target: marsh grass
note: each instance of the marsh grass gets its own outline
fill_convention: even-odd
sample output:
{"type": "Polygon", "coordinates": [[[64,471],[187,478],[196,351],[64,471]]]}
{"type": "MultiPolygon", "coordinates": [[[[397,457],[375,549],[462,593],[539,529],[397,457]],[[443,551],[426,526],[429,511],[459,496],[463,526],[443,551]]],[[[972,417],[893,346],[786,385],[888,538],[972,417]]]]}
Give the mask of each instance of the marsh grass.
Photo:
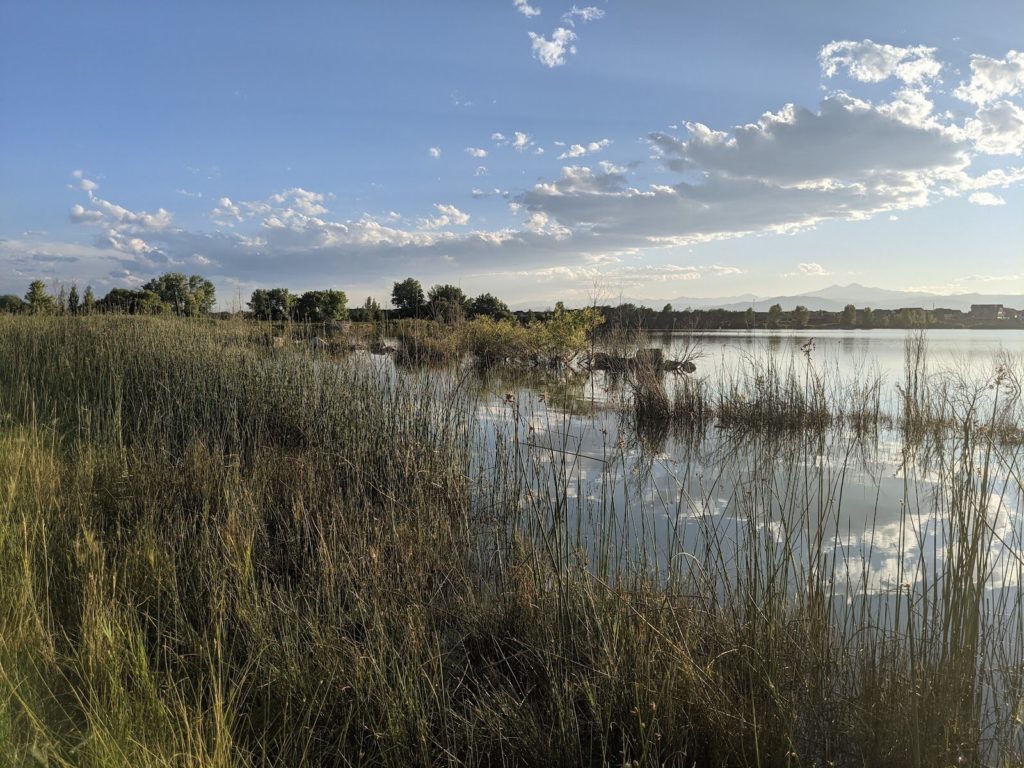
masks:
{"type": "MultiPolygon", "coordinates": [[[[839,516],[843,467],[810,466],[776,440],[765,440],[758,466],[782,467],[732,495],[730,519],[746,521],[730,539],[713,514],[714,482],[696,494],[702,548],[676,536],[664,553],[633,494],[616,495],[616,483],[639,490],[646,480],[629,469],[625,441],[610,434],[602,449],[600,490],[580,494],[581,449],[569,415],[512,400],[505,419],[487,428],[463,377],[400,373],[362,358],[329,362],[301,347],[271,348],[246,342],[249,329],[164,318],[0,318],[0,763],[71,766],[470,765],[935,766],[965,760],[1013,766],[1024,757],[1014,719],[1021,693],[1021,615],[1010,589],[994,602],[986,588],[999,564],[1002,584],[1019,584],[1021,562],[994,564],[989,553],[997,531],[1019,555],[1019,542],[992,508],[995,442],[986,425],[967,420],[958,447],[936,471],[942,490],[921,501],[908,478],[906,500],[949,522],[944,571],[906,574],[907,586],[880,597],[861,588],[866,575],[836,571],[825,524],[839,516]]],[[[799,394],[812,410],[824,395],[806,378],[799,394]]],[[[797,397],[768,385],[766,397],[797,397]]],[[[1019,468],[1015,453],[999,460],[1019,468]]]]}

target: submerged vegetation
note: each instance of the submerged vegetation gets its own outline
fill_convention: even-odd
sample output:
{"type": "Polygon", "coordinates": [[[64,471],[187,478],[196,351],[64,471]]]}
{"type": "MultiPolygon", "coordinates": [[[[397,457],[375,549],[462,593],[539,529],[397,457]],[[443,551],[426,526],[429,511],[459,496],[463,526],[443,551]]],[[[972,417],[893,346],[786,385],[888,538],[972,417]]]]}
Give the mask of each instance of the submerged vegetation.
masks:
{"type": "MultiPolygon", "coordinates": [[[[1020,578],[1020,452],[1008,435],[1020,425],[1019,368],[1005,360],[988,383],[925,375],[926,349],[910,362],[892,425],[906,433],[897,543],[926,518],[942,565],[900,557],[890,582],[874,584],[870,530],[864,564],[838,556],[846,465],[806,459],[826,455],[823,431],[800,429],[784,442],[779,428],[807,422],[825,426],[877,428],[883,409],[876,379],[838,383],[808,364],[755,361],[718,381],[677,376],[637,363],[627,373],[636,423],[741,425],[732,452],[752,457],[749,483],[728,492],[723,514],[713,464],[699,486],[665,505],[676,524],[660,539],[646,513],[647,477],[636,469],[628,418],[587,460],[602,466],[595,486],[582,490],[583,449],[570,428],[572,413],[506,396],[488,420],[464,370],[401,370],[368,355],[323,359],[306,344],[268,344],[272,331],[258,324],[168,318],[0,316],[0,763],[72,766],[471,765],[889,766],[1018,765],[1024,760],[1024,620],[1017,595],[1020,578]],[[927,452],[928,470],[912,470],[927,452]]],[[[408,360],[555,360],[564,366],[587,351],[596,319],[569,312],[532,327],[486,317],[452,326],[410,320],[388,332],[408,360]]]]}

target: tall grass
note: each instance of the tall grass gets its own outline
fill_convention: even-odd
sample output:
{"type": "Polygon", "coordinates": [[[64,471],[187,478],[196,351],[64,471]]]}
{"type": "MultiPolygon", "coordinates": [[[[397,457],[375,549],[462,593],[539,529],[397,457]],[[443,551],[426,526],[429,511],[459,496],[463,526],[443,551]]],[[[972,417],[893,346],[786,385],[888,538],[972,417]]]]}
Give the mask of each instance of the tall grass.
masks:
{"type": "Polygon", "coordinates": [[[845,467],[809,464],[777,441],[758,442],[755,480],[730,492],[728,515],[717,514],[715,480],[679,496],[677,512],[691,514],[701,546],[681,532],[660,540],[645,516],[646,477],[631,470],[628,442],[611,431],[596,455],[586,455],[572,416],[512,398],[497,421],[482,422],[462,378],[394,371],[361,358],[330,362],[301,348],[273,349],[248,342],[245,328],[146,318],[0,319],[0,763],[75,766],[456,765],[946,765],[962,759],[1012,765],[1024,758],[1013,718],[1021,693],[1021,615],[1010,591],[993,604],[987,590],[997,566],[1004,585],[1019,583],[1021,565],[991,560],[995,536],[1020,553],[993,479],[993,464],[1019,466],[975,420],[935,473],[940,491],[919,503],[908,479],[906,503],[933,507],[929,519],[949,520],[942,573],[916,572],[883,600],[833,558],[845,467]],[[583,463],[601,466],[595,486],[583,483],[583,463]]]}

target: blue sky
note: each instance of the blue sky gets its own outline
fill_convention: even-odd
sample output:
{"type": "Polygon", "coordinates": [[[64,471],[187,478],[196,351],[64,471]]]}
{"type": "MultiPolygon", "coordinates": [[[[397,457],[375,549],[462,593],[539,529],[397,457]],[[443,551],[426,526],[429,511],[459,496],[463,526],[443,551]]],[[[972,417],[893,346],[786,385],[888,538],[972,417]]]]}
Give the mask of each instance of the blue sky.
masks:
{"type": "Polygon", "coordinates": [[[587,302],[593,295],[662,298],[794,293],[846,282],[941,292],[1024,292],[1024,5],[1006,3],[634,2],[354,2],[238,3],[2,2],[0,10],[0,258],[0,293],[23,293],[30,279],[93,285],[98,294],[174,269],[213,278],[226,308],[257,286],[341,287],[354,299],[388,296],[392,282],[413,274],[426,283],[454,281],[471,293],[489,290],[515,303],[587,302]]]}

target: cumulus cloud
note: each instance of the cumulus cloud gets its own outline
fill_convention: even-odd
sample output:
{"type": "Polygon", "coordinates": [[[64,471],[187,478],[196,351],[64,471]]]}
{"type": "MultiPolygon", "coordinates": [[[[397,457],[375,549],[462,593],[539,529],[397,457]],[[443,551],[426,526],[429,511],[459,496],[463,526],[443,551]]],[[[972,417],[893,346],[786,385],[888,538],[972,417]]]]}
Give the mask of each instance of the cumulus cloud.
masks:
{"type": "Polygon", "coordinates": [[[936,78],[941,70],[941,63],[933,57],[937,49],[924,46],[901,47],[877,43],[866,39],[862,41],[834,41],[824,46],[819,52],[819,60],[824,76],[831,78],[842,68],[853,80],[872,83],[895,77],[906,83],[918,83],[936,78]]]}
{"type": "Polygon", "coordinates": [[[428,154],[433,158],[437,158],[441,157],[442,152],[439,147],[430,147],[428,150],[428,154]]]}
{"type": "Polygon", "coordinates": [[[1024,149],[1024,109],[1008,101],[999,101],[991,105],[979,108],[974,118],[968,119],[965,124],[966,134],[973,140],[975,148],[986,154],[999,155],[1020,155],[1024,149]]]}
{"type": "Polygon", "coordinates": [[[211,210],[210,216],[216,222],[223,225],[230,226],[237,222],[241,222],[245,218],[240,207],[227,197],[221,197],[218,201],[216,206],[211,210]]]}
{"type": "MultiPolygon", "coordinates": [[[[204,264],[226,279],[252,274],[263,284],[341,278],[375,280],[409,273],[429,277],[482,272],[563,269],[584,277],[619,270],[618,279],[697,279],[691,275],[734,275],[726,265],[661,270],[626,269],[619,261],[628,258],[676,262],[657,250],[764,233],[793,233],[828,220],[853,220],[886,216],[960,196],[977,205],[1000,204],[999,190],[1024,182],[1024,169],[1004,160],[1022,154],[1022,113],[1012,86],[989,86],[970,116],[936,109],[934,103],[949,94],[927,92],[929,66],[900,71],[901,64],[924,60],[924,54],[890,56],[895,62],[860,72],[865,62],[842,59],[849,51],[834,50],[835,64],[870,79],[889,69],[900,83],[891,95],[873,103],[842,92],[830,93],[813,109],[787,104],[746,124],[729,127],[690,122],[671,133],[650,133],[646,139],[661,163],[653,182],[640,183],[628,172],[634,163],[585,162],[609,140],[560,146],[559,152],[570,162],[513,195],[503,181],[472,192],[474,198],[501,197],[508,201],[512,220],[488,229],[475,226],[468,211],[443,202],[410,216],[330,213],[330,196],[296,186],[256,200],[216,195],[208,232],[177,226],[168,210],[133,210],[98,196],[98,188],[72,184],[83,198],[70,209],[70,219],[94,237],[87,264],[107,263],[106,278],[123,283],[174,265],[204,264]]],[[[530,133],[519,131],[490,136],[498,146],[537,151],[530,133]]],[[[804,263],[793,274],[818,277],[826,272],[819,263],[804,263]]],[[[5,256],[4,267],[9,263],[40,266],[26,250],[21,257],[5,256]]],[[[487,149],[467,147],[470,157],[487,157],[487,149]]]]}
{"type": "Polygon", "coordinates": [[[601,151],[609,146],[613,142],[609,139],[602,139],[597,141],[593,141],[586,144],[573,144],[565,151],[559,155],[559,159],[576,158],[582,157],[588,154],[601,151]]]}
{"type": "Polygon", "coordinates": [[[979,105],[983,105],[1004,97],[1016,95],[1024,89],[1024,53],[1012,50],[1002,59],[996,59],[978,55],[971,56],[971,79],[956,89],[953,95],[962,100],[979,105]]]}
{"type": "MultiPolygon", "coordinates": [[[[491,138],[498,147],[506,147],[510,146],[519,152],[536,147],[535,143],[530,135],[521,131],[514,131],[511,138],[500,132],[492,133],[491,138]]],[[[539,154],[543,154],[542,148],[539,154]]]]}
{"type": "Polygon", "coordinates": [[[518,12],[527,17],[533,17],[538,15],[542,12],[538,9],[529,5],[528,0],[513,0],[514,7],[518,12]]]}
{"type": "Polygon", "coordinates": [[[432,218],[419,220],[420,226],[426,229],[439,229],[448,226],[464,226],[469,223],[470,215],[459,210],[456,206],[448,204],[435,204],[434,207],[437,211],[438,215],[432,218]]]}
{"type": "Polygon", "coordinates": [[[566,64],[567,55],[576,53],[576,48],[573,43],[577,38],[576,34],[570,29],[563,27],[558,27],[554,31],[550,40],[533,32],[529,32],[534,57],[546,67],[552,68],[566,64]]]}
{"type": "Polygon", "coordinates": [[[968,200],[970,203],[981,206],[1001,206],[1006,204],[1006,201],[1001,197],[993,193],[987,192],[974,192],[969,195],[968,200]]]}
{"type": "Polygon", "coordinates": [[[875,173],[897,173],[944,167],[961,167],[967,164],[962,143],[955,134],[940,126],[916,125],[906,122],[891,111],[840,93],[825,98],[816,112],[789,104],[776,113],[766,113],[755,123],[737,127],[730,132],[717,131],[699,123],[686,123],[690,138],[682,141],[661,133],[650,134],[650,140],[674,171],[701,169],[740,178],[767,178],[789,185],[805,182],[827,183],[875,173]]]}

